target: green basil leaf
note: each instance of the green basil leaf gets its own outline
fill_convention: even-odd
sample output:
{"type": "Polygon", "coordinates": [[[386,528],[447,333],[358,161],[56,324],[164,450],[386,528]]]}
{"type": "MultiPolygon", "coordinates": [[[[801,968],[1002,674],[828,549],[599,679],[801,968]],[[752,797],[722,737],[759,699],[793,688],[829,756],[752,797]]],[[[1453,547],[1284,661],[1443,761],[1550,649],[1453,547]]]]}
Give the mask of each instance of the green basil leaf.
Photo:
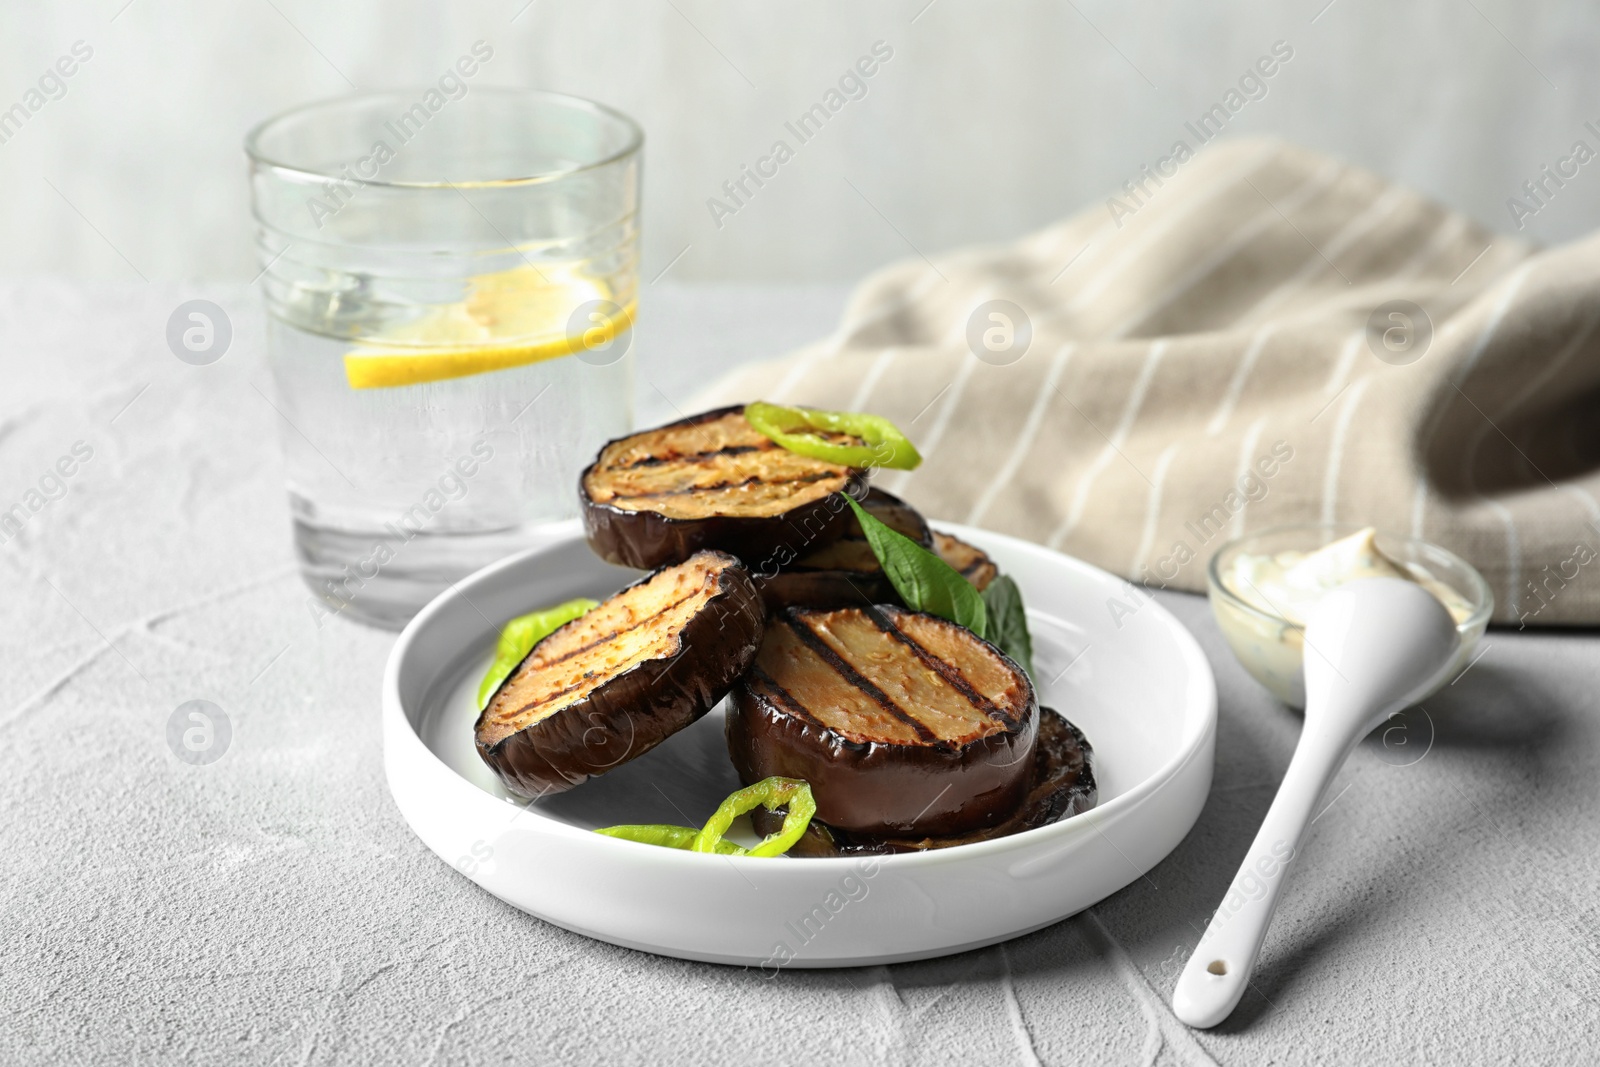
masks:
{"type": "Polygon", "coordinates": [[[986,637],[987,623],[985,601],[966,578],[936,555],[874,517],[849,496],[845,495],[882,569],[909,609],[939,616],[971,630],[980,637],[986,637]]]}
{"type": "Polygon", "coordinates": [[[1023,599],[1014,580],[1007,576],[998,576],[982,592],[982,598],[986,606],[989,633],[987,639],[1024,669],[1031,679],[1034,675],[1031,638],[1028,627],[1023,599]]]}
{"type": "Polygon", "coordinates": [[[499,637],[494,660],[480,684],[477,696],[478,707],[482,709],[502,683],[526,657],[536,643],[566,623],[581,616],[599,605],[597,601],[585,598],[578,598],[556,606],[515,618],[506,623],[499,637]]]}

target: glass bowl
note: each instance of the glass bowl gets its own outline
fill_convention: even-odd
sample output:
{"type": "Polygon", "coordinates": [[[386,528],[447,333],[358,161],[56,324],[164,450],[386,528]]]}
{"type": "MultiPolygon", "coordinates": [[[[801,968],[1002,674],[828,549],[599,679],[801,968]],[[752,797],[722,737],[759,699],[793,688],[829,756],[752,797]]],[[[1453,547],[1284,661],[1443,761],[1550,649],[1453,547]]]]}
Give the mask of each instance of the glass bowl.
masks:
{"type": "MultiPolygon", "coordinates": [[[[1234,562],[1241,554],[1272,555],[1287,551],[1310,552],[1366,528],[1355,524],[1310,524],[1274,527],[1226,543],[1212,556],[1207,571],[1209,601],[1221,631],[1244,668],[1280,700],[1296,709],[1304,707],[1303,626],[1242,598],[1229,584],[1234,562]]],[[[1494,606],[1493,594],[1486,581],[1471,565],[1454,554],[1429,542],[1380,531],[1375,539],[1380,551],[1403,569],[1438,580],[1453,589],[1471,605],[1472,613],[1458,624],[1459,646],[1451,668],[1440,681],[1454,678],[1468,660],[1486,628],[1494,606]]]]}

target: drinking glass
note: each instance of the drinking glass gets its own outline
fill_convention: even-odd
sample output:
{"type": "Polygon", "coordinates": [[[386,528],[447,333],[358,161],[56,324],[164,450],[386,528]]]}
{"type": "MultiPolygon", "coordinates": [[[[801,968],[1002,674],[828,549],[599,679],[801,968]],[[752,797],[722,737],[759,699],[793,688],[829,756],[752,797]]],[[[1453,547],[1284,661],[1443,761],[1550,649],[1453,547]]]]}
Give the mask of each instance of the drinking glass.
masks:
{"type": "Polygon", "coordinates": [[[534,526],[575,514],[578,471],[604,441],[631,429],[641,132],[632,119],[596,103],[552,93],[475,87],[458,77],[455,96],[435,89],[367,94],[314,103],[262,122],[246,139],[269,333],[268,342],[296,548],[317,624],[336,614],[396,629],[436,594],[466,574],[533,541],[534,526]]]}

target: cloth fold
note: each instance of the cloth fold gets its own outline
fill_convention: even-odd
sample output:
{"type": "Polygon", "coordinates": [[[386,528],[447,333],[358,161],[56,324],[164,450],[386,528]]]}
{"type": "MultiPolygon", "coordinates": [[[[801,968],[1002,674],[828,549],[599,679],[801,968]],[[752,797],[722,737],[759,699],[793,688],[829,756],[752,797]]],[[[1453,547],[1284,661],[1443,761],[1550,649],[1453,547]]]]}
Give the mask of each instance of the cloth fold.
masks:
{"type": "Polygon", "coordinates": [[[784,359],[735,371],[699,397],[704,406],[756,398],[886,414],[913,438],[926,460],[916,472],[881,472],[876,482],[937,518],[983,526],[1052,546],[1141,583],[1201,592],[1208,558],[1228,538],[1283,523],[1355,523],[1425,538],[1463,555],[1482,571],[1496,593],[1496,622],[1535,625],[1600,622],[1600,335],[1600,235],[1547,251],[1484,230],[1457,213],[1364,170],[1276,140],[1216,141],[1170,175],[1011,244],[902,261],[862,282],[834,335],[784,359]]]}

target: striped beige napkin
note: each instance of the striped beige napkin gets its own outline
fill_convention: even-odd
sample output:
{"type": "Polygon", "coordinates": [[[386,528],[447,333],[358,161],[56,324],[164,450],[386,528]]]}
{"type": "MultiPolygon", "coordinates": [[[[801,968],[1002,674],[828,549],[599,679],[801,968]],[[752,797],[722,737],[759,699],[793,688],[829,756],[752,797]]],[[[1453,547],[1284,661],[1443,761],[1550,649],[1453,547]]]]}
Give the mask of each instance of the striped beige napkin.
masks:
{"type": "Polygon", "coordinates": [[[881,271],[859,286],[835,335],[785,359],[733,372],[701,398],[707,404],[758,398],[886,414],[911,435],[926,459],[916,472],[883,472],[877,481],[937,518],[985,526],[1054,547],[1141,583],[1203,591],[1207,558],[1227,538],[1277,524],[1330,521],[1366,524],[1435,541],[1471,559],[1495,588],[1497,621],[1535,625],[1600,622],[1600,335],[1600,236],[1546,252],[1483,230],[1456,213],[1361,169],[1279,141],[1231,140],[1143,171],[1109,202],[1009,245],[915,258],[881,271]]]}

